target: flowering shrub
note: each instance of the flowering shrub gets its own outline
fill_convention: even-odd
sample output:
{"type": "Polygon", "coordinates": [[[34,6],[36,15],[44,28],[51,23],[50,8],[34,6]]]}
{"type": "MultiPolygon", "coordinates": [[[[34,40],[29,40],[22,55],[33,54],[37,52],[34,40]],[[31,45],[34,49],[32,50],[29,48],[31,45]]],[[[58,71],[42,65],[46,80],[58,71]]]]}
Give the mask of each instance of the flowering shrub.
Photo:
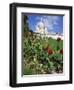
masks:
{"type": "Polygon", "coordinates": [[[63,49],[61,49],[60,52],[60,54],[64,55],[63,54],[63,49]]]}
{"type": "Polygon", "coordinates": [[[62,40],[61,39],[59,36],[57,39],[58,42],[62,40]]]}
{"type": "Polygon", "coordinates": [[[48,48],[48,53],[49,55],[53,54],[53,53],[52,49],[48,48]]]}
{"type": "MultiPolygon", "coordinates": [[[[23,56],[24,64],[23,62],[24,66],[24,68],[23,72],[24,70],[23,74],[26,75],[42,74],[49,74],[58,73],[62,73],[63,71],[63,40],[62,42],[61,38],[57,38],[57,40],[56,40],[52,38],[41,38],[41,36],[39,37],[33,34],[29,33],[30,36],[25,36],[24,35],[23,44],[23,56]]],[[[28,35],[28,33],[26,34],[28,35]]]]}

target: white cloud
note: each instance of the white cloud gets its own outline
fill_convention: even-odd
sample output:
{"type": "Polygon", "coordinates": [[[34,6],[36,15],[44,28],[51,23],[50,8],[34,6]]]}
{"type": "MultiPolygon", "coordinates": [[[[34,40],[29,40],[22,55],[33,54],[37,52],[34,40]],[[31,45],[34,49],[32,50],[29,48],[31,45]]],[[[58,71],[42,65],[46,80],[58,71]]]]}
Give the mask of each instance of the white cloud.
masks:
{"type": "Polygon", "coordinates": [[[58,17],[56,16],[47,16],[44,20],[44,22],[49,30],[50,30],[54,29],[54,25],[57,25],[58,24],[57,20],[58,22],[58,17]]]}
{"type": "Polygon", "coordinates": [[[44,27],[48,29],[46,29],[47,31],[46,32],[50,30],[53,30],[54,29],[54,25],[58,25],[58,16],[43,16],[35,18],[38,20],[38,21],[36,25],[36,31],[39,25],[39,27],[44,27]]]}

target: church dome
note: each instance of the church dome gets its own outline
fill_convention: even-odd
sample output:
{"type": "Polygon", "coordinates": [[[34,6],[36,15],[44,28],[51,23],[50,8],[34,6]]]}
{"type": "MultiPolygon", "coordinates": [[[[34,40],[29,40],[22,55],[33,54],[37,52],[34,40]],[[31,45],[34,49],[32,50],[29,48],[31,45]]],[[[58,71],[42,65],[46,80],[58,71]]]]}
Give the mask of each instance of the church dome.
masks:
{"type": "Polygon", "coordinates": [[[44,28],[45,26],[43,22],[39,22],[37,26],[40,28],[44,28]]]}

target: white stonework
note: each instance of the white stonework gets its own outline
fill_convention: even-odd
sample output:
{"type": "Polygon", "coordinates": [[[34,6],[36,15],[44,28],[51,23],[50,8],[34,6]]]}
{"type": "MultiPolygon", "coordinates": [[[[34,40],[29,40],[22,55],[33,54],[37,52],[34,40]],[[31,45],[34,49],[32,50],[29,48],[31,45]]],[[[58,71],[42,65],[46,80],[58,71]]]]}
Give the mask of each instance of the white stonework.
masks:
{"type": "Polygon", "coordinates": [[[49,32],[48,31],[43,22],[41,21],[36,25],[36,29],[35,33],[41,34],[42,37],[45,37],[43,36],[48,37],[53,37],[51,38],[57,39],[58,37],[62,39],[63,41],[63,35],[58,33],[52,32],[51,33],[49,32]]]}
{"type": "Polygon", "coordinates": [[[38,33],[43,34],[48,34],[48,31],[43,22],[39,22],[36,27],[36,31],[34,32],[38,33]]]}

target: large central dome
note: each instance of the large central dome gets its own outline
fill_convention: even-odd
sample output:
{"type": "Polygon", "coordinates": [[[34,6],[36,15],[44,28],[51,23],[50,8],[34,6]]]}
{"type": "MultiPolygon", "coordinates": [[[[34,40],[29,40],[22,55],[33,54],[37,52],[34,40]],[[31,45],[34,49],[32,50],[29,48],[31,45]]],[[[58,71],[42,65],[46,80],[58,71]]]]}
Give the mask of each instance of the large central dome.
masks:
{"type": "Polygon", "coordinates": [[[40,22],[36,25],[40,28],[45,28],[45,26],[43,22],[40,22]]]}
{"type": "Polygon", "coordinates": [[[42,34],[47,34],[47,32],[48,34],[47,29],[42,21],[41,21],[37,23],[36,28],[36,32],[42,34]]]}

